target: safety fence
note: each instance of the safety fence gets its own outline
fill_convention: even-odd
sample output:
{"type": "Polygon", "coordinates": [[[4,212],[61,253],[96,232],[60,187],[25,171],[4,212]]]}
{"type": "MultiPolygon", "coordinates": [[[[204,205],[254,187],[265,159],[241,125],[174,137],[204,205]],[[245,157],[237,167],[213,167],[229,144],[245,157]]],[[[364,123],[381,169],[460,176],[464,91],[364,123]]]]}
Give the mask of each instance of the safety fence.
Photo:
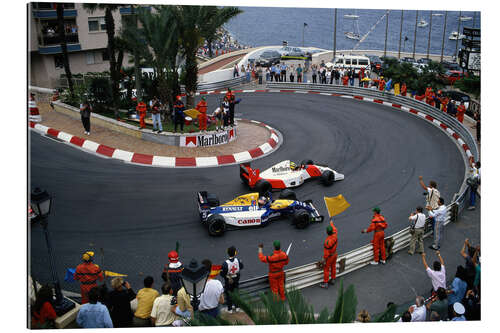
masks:
{"type": "MultiPolygon", "coordinates": [[[[246,83],[246,77],[243,75],[232,79],[214,82],[205,83],[201,84],[198,85],[198,91],[205,91],[218,90],[222,89],[238,87],[239,86],[246,83]]],[[[184,86],[181,86],[181,92],[185,94],[185,90],[184,86]]]]}
{"type": "MultiPolygon", "coordinates": [[[[388,103],[392,106],[403,106],[417,110],[439,121],[454,131],[469,149],[475,161],[479,159],[479,151],[473,136],[465,126],[447,114],[425,103],[409,97],[396,96],[391,93],[368,88],[361,88],[350,86],[300,83],[268,82],[265,87],[272,91],[295,91],[299,90],[316,92],[330,95],[335,94],[354,97],[361,96],[388,103]]],[[[317,262],[285,270],[285,288],[292,288],[301,289],[318,284],[323,281],[323,271],[317,262]]],[[[337,276],[339,277],[361,268],[369,264],[373,257],[373,248],[370,243],[359,248],[340,255],[337,260],[337,276]]],[[[447,217],[444,225],[457,220],[459,215],[466,206],[470,191],[466,183],[466,178],[464,174],[464,180],[459,191],[454,196],[452,203],[447,206],[447,217]]],[[[406,248],[409,244],[411,237],[410,226],[385,238],[385,242],[389,257],[394,253],[406,248]]],[[[261,276],[240,282],[240,289],[254,297],[268,289],[268,276],[261,276]]],[[[430,219],[426,219],[424,238],[432,234],[430,219]]],[[[469,170],[468,157],[464,150],[459,149],[464,157],[466,176],[469,170]]]]}

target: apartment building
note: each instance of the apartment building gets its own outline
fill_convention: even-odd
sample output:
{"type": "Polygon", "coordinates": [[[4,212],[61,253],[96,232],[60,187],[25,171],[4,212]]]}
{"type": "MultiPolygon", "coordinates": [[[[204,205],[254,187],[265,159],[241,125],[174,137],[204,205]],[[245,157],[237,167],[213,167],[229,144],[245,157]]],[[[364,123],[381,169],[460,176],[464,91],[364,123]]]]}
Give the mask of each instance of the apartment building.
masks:
{"type": "MultiPolygon", "coordinates": [[[[59,86],[60,75],[65,73],[62,60],[62,53],[58,31],[56,7],[55,3],[28,3],[28,54],[29,85],[50,88],[54,88],[59,86]]],[[[104,10],[97,10],[90,14],[84,7],[82,3],[64,3],[64,20],[69,62],[72,73],[100,72],[109,70],[109,61],[107,53],[107,37],[104,19],[104,10]]],[[[121,27],[122,17],[130,14],[131,7],[122,7],[112,13],[115,20],[115,32],[117,35],[121,27]]],[[[125,53],[123,63],[124,67],[128,65],[129,56],[125,53]]]]}

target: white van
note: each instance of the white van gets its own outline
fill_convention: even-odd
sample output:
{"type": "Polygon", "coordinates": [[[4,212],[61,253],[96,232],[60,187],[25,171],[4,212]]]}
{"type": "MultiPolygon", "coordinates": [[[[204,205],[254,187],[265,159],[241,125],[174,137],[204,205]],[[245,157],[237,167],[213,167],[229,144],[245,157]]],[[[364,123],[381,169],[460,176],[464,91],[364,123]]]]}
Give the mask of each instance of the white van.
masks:
{"type": "Polygon", "coordinates": [[[354,68],[356,74],[358,74],[360,69],[363,68],[365,69],[365,75],[369,75],[370,71],[370,60],[367,56],[350,55],[346,55],[340,54],[342,55],[337,55],[334,61],[334,68],[341,68],[343,67],[347,69],[350,68],[354,68]]]}

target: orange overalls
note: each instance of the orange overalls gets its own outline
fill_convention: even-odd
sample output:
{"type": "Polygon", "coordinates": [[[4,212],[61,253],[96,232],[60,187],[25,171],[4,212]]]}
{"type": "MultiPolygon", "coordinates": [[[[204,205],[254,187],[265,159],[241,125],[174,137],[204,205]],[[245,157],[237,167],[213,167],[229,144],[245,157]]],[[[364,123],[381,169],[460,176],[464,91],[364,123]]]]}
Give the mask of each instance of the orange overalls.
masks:
{"type": "Polygon", "coordinates": [[[328,284],[330,274],[333,281],[336,277],[336,264],[338,255],[336,251],[337,247],[337,229],[333,225],[333,223],[330,223],[333,229],[332,235],[328,235],[324,242],[324,251],[323,258],[325,259],[324,272],[324,278],[323,282],[328,284]]]}
{"type": "Polygon", "coordinates": [[[425,95],[426,103],[432,106],[434,106],[433,92],[431,87],[427,87],[425,93],[425,95]]]}
{"type": "Polygon", "coordinates": [[[405,83],[403,83],[401,87],[400,94],[401,92],[401,96],[406,96],[407,92],[407,87],[405,83]]]}
{"type": "Polygon", "coordinates": [[[347,86],[348,85],[348,81],[349,79],[347,75],[346,75],[342,77],[342,82],[344,86],[347,86]]]}
{"type": "Polygon", "coordinates": [[[139,102],[135,110],[139,112],[140,120],[140,128],[144,128],[146,127],[145,122],[146,111],[147,109],[146,104],[143,102],[139,102]]]}
{"type": "Polygon", "coordinates": [[[75,271],[74,275],[74,279],[80,281],[81,285],[80,285],[82,301],[82,304],[88,303],[88,292],[93,288],[97,286],[97,280],[102,281],[104,278],[102,270],[98,266],[91,262],[83,262],[82,264],[78,265],[75,271]]]}
{"type": "Polygon", "coordinates": [[[269,256],[265,256],[259,252],[259,260],[265,263],[269,263],[269,271],[268,275],[270,286],[271,292],[277,296],[279,295],[284,302],[285,298],[284,287],[285,274],[282,268],[289,263],[289,259],[286,253],[280,250],[274,250],[273,255],[269,256]]]}
{"type": "Polygon", "coordinates": [[[382,80],[379,80],[379,84],[378,87],[379,91],[383,91],[385,87],[386,83],[384,79],[380,79],[382,80]]]}
{"type": "Polygon", "coordinates": [[[459,105],[457,109],[457,116],[456,116],[458,121],[462,123],[463,123],[464,117],[466,110],[465,106],[463,105],[459,105]]]}
{"type": "Polygon", "coordinates": [[[385,235],[384,230],[387,226],[385,219],[382,215],[375,213],[373,218],[369,227],[366,231],[367,233],[373,231],[374,231],[374,235],[372,240],[374,256],[374,261],[379,262],[379,251],[381,251],[381,259],[386,261],[386,254],[384,240],[385,235]]]}
{"type": "Polygon", "coordinates": [[[200,132],[202,130],[206,130],[207,128],[207,114],[206,116],[207,109],[207,105],[206,101],[202,100],[197,104],[196,108],[200,113],[198,116],[199,128],[200,132]]]}

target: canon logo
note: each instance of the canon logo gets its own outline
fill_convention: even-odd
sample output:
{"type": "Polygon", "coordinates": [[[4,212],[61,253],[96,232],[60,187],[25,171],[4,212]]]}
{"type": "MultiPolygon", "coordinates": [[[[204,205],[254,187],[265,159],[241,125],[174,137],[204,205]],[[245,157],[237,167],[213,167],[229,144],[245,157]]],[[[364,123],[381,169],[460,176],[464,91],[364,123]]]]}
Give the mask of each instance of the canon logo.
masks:
{"type": "Polygon", "coordinates": [[[239,224],[249,224],[260,223],[261,221],[261,219],[241,219],[236,222],[239,224]]]}

